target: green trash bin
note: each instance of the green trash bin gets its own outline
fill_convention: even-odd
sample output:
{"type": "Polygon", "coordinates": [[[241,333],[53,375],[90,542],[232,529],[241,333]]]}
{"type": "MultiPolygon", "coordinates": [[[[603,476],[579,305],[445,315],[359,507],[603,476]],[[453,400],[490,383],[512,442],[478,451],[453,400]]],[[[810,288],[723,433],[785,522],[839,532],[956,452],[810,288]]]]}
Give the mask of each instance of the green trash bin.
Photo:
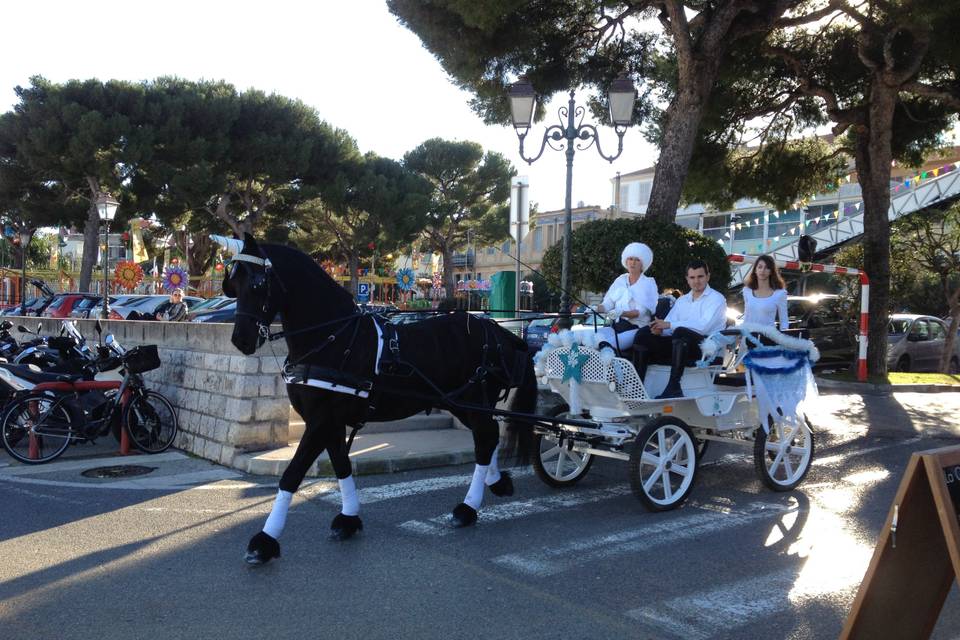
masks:
{"type": "Polygon", "coordinates": [[[498,310],[490,315],[495,318],[514,318],[515,302],[516,271],[501,271],[492,275],[491,280],[490,309],[498,310]]]}

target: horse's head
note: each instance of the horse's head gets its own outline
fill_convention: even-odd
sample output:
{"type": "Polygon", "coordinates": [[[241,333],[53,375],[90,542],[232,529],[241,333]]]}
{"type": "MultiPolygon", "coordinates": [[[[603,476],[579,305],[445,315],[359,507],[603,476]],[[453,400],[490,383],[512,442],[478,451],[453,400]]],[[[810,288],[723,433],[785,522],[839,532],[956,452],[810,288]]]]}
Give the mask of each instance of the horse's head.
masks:
{"type": "Polygon", "coordinates": [[[224,294],[237,300],[234,328],[231,341],[245,355],[252,355],[265,341],[270,323],[278,311],[278,301],[271,294],[275,289],[273,281],[276,277],[269,259],[250,234],[246,234],[242,246],[239,240],[216,237],[215,240],[232,251],[234,255],[230,269],[222,284],[224,294]]]}

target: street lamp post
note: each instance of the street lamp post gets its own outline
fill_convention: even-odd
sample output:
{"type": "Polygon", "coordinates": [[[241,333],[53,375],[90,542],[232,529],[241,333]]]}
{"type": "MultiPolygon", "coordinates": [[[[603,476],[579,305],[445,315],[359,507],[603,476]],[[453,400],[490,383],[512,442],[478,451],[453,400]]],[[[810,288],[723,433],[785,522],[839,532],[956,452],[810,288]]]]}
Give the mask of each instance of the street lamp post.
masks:
{"type": "Polygon", "coordinates": [[[22,228],[19,235],[22,257],[21,297],[21,316],[26,316],[26,269],[28,253],[28,248],[32,238],[32,232],[26,228],[22,228]]]}
{"type": "Polygon", "coordinates": [[[520,157],[530,165],[539,159],[548,144],[555,150],[563,151],[564,147],[561,141],[565,141],[566,165],[565,219],[562,259],[561,282],[561,312],[569,312],[569,292],[572,214],[572,172],[575,150],[574,141],[584,142],[578,149],[585,150],[595,143],[600,156],[611,163],[621,155],[623,150],[623,136],[633,120],[633,108],[636,97],[636,90],[632,82],[625,76],[621,76],[609,87],[608,96],[611,122],[618,137],[618,152],[611,156],[605,155],[600,147],[597,129],[592,125],[583,123],[585,108],[576,106],[574,90],[570,90],[568,106],[558,108],[559,124],[550,125],[544,132],[540,151],[533,157],[524,157],[524,141],[532,124],[536,103],[536,96],[532,84],[524,78],[512,84],[508,95],[510,103],[512,122],[519,139],[520,157]],[[560,147],[554,147],[552,143],[561,143],[560,147]]]}
{"type": "Polygon", "coordinates": [[[119,203],[108,194],[104,193],[100,193],[97,197],[95,202],[99,217],[104,226],[103,282],[102,314],[101,315],[104,320],[108,319],[109,312],[108,289],[108,260],[109,238],[109,226],[117,210],[119,203]]]}

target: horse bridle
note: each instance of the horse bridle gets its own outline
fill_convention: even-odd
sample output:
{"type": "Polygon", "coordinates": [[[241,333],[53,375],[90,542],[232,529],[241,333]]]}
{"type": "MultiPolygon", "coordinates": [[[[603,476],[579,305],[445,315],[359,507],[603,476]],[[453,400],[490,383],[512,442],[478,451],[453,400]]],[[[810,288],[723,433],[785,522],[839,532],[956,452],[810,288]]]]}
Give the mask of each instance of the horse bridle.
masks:
{"type": "MultiPolygon", "coordinates": [[[[264,288],[266,292],[263,298],[262,312],[264,316],[269,312],[271,292],[271,283],[273,274],[271,261],[266,257],[260,257],[242,253],[239,253],[233,256],[233,263],[246,262],[261,267],[262,270],[252,271],[249,287],[256,292],[264,288]]],[[[258,349],[270,337],[269,326],[269,319],[265,321],[262,317],[256,314],[242,311],[238,308],[235,313],[236,316],[253,318],[258,328],[258,349]]],[[[232,279],[235,274],[235,266],[227,277],[232,279]]],[[[281,289],[286,290],[282,283],[278,280],[281,289]]]]}

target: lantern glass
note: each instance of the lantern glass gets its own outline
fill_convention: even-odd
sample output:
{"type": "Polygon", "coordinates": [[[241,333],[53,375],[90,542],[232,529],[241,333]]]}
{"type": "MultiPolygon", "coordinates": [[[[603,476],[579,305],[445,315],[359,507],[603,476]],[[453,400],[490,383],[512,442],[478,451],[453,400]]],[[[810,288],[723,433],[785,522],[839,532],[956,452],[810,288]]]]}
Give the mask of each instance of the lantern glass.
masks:
{"type": "Polygon", "coordinates": [[[531,125],[535,108],[536,100],[536,95],[530,82],[521,79],[511,85],[508,95],[510,106],[512,123],[515,129],[529,129],[531,125]]]}
{"type": "Polygon", "coordinates": [[[99,217],[102,222],[107,222],[112,221],[114,217],[119,204],[117,201],[108,194],[100,193],[96,200],[96,205],[99,217]]]}
{"type": "Polygon", "coordinates": [[[611,122],[616,126],[630,126],[633,118],[633,108],[636,97],[636,90],[632,82],[625,76],[620,76],[611,84],[608,95],[611,122]]]}

